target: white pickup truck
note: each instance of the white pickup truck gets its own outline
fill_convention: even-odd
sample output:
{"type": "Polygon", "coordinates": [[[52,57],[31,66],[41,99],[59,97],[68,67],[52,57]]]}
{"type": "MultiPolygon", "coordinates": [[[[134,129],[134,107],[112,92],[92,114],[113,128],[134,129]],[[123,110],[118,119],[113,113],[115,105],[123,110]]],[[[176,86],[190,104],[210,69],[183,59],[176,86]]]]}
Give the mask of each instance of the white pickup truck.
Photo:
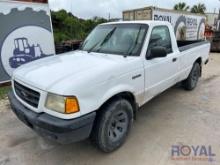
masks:
{"type": "Polygon", "coordinates": [[[86,39],[79,50],[61,55],[46,58],[22,66],[15,71],[12,78],[12,86],[13,90],[9,93],[9,99],[13,110],[17,117],[27,125],[42,136],[55,140],[61,143],[67,143],[79,141],[90,137],[102,151],[107,152],[114,151],[122,145],[128,134],[137,110],[151,99],[177,83],[181,82],[186,90],[193,90],[196,86],[198,81],[201,76],[203,64],[208,64],[210,45],[207,41],[190,42],[177,42],[173,31],[173,27],[168,22],[146,21],[132,21],[130,22],[119,22],[102,24],[96,27],[86,39]]]}

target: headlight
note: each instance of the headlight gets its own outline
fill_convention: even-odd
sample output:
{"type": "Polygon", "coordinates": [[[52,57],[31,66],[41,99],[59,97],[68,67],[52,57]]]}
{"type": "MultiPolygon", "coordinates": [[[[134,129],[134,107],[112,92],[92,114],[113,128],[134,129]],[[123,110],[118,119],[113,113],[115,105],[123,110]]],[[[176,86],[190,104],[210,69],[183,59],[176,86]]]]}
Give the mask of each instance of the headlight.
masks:
{"type": "Polygon", "coordinates": [[[74,113],[79,112],[80,108],[79,110],[79,105],[76,97],[66,97],[53,94],[49,93],[47,96],[47,98],[45,106],[46,108],[60,113],[66,114],[70,114],[74,113]]]}

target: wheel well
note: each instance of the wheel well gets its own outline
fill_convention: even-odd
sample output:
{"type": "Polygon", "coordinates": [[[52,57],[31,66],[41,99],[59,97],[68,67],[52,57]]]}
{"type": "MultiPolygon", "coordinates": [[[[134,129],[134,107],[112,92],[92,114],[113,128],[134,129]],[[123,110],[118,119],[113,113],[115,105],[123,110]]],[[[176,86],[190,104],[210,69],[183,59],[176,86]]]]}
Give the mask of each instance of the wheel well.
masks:
{"type": "Polygon", "coordinates": [[[202,58],[200,56],[195,62],[196,64],[197,62],[200,66],[200,78],[202,75],[202,58]]]}
{"type": "Polygon", "coordinates": [[[123,92],[119,93],[113,96],[104,103],[100,108],[101,109],[107,105],[108,104],[117,99],[123,99],[121,98],[125,99],[131,103],[133,109],[134,117],[136,116],[135,113],[136,115],[136,111],[138,108],[135,97],[131,92],[123,92]]]}
{"type": "Polygon", "coordinates": [[[197,63],[201,66],[202,64],[202,58],[200,57],[194,62],[197,63]]]}

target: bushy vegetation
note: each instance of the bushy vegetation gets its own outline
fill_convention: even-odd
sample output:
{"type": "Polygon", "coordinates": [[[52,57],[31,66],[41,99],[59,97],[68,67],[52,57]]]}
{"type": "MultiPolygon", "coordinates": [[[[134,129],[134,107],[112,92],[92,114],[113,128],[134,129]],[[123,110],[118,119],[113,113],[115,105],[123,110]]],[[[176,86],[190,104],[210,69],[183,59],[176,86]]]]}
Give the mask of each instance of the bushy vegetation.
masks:
{"type": "Polygon", "coordinates": [[[194,5],[191,9],[191,12],[194,13],[205,14],[206,8],[205,4],[203,4],[199,3],[198,5],[194,5]]]}
{"type": "Polygon", "coordinates": [[[174,6],[174,10],[181,11],[188,11],[190,8],[190,6],[186,6],[188,5],[184,2],[181,2],[179,3],[174,6]]]}
{"type": "Polygon", "coordinates": [[[193,5],[190,9],[190,5],[189,7],[185,2],[180,2],[176,4],[173,9],[179,11],[189,11],[189,9],[191,13],[204,14],[205,14],[206,10],[206,8],[205,4],[200,3],[196,5],[193,5]]]}
{"type": "Polygon", "coordinates": [[[53,27],[55,40],[56,43],[59,43],[66,40],[83,40],[93,28],[97,25],[101,23],[107,22],[107,20],[103,18],[95,17],[92,19],[85,20],[83,19],[78,18],[71,13],[67,13],[65,10],[61,10],[56,12],[53,11],[51,12],[52,18],[53,27]]]}
{"type": "Polygon", "coordinates": [[[12,87],[0,87],[0,100],[5,98],[7,95],[7,94],[11,88],[12,87]]]}

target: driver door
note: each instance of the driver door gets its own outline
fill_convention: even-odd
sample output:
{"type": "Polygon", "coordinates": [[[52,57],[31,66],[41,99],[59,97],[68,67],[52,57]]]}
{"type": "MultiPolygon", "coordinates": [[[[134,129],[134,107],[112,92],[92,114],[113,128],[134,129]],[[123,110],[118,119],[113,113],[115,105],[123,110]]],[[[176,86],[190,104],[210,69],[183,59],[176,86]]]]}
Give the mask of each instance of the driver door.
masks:
{"type": "Polygon", "coordinates": [[[145,75],[145,100],[147,101],[151,99],[173,85],[178,81],[177,74],[179,70],[179,61],[177,56],[176,53],[173,53],[171,38],[169,30],[170,29],[166,26],[157,26],[153,28],[146,55],[146,59],[144,63],[145,75]],[[151,49],[155,47],[156,46],[161,46],[166,48],[167,52],[167,56],[165,57],[156,58],[152,57],[151,53],[151,49]]]}

